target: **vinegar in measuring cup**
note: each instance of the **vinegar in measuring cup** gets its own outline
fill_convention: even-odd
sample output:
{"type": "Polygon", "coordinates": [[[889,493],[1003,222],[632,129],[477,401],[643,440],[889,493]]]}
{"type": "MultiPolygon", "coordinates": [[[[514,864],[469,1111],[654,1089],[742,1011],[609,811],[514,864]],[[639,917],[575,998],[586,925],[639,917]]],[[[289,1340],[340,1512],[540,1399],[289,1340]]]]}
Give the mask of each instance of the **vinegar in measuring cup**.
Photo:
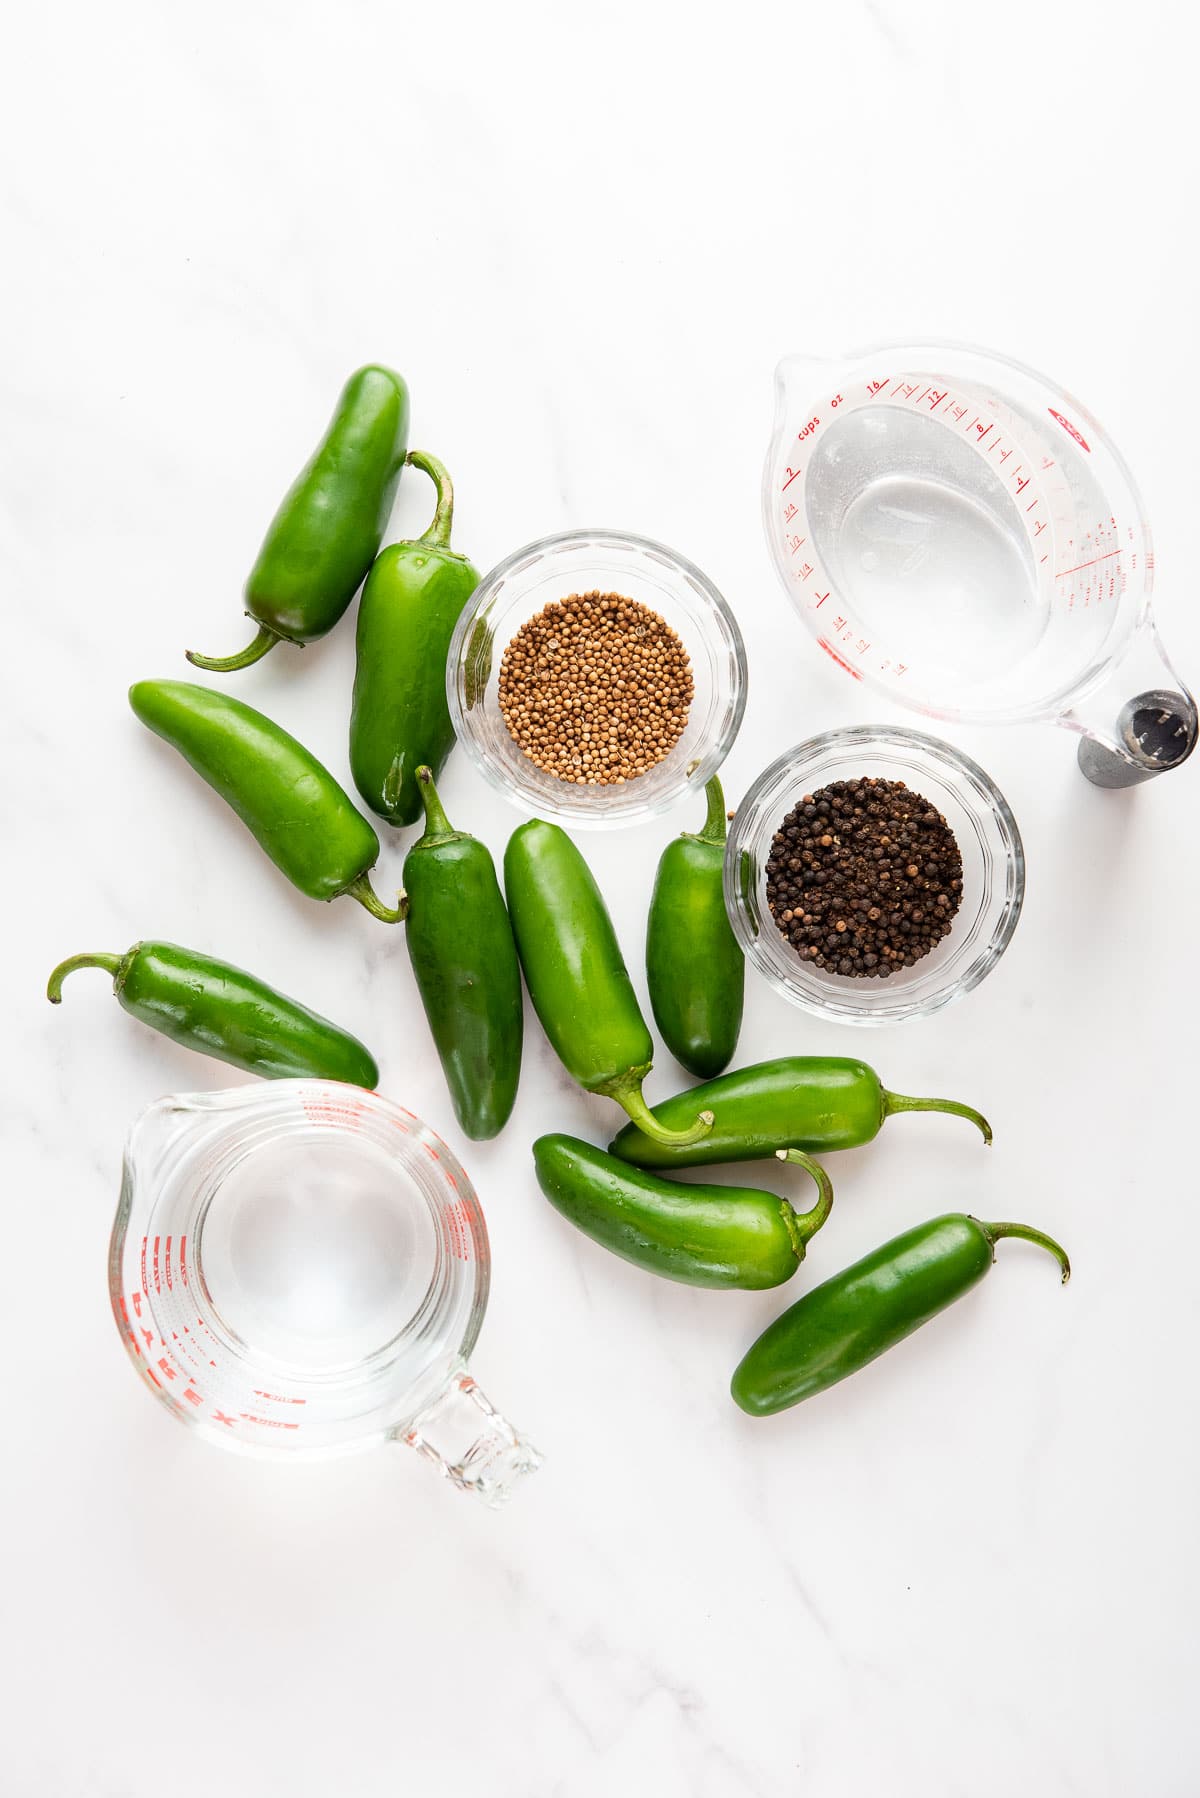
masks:
{"type": "Polygon", "coordinates": [[[904,644],[906,653],[932,676],[976,681],[1021,662],[1036,646],[1049,624],[1049,605],[1037,579],[1032,551],[1017,507],[1002,481],[969,447],[932,420],[883,406],[849,411],[827,427],[806,470],[808,517],[813,543],[839,593],[849,601],[864,631],[904,644]]]}
{"type": "Polygon", "coordinates": [[[1061,388],[1015,362],[961,345],[881,346],[833,362],[789,357],[777,371],[775,423],[764,476],[764,522],[778,574],[798,614],[832,659],[861,682],[926,715],[976,722],[1058,721],[1077,735],[1080,769],[1098,786],[1126,787],[1183,764],[1200,736],[1200,715],[1157,638],[1150,610],[1154,562],[1145,514],[1128,468],[1095,419],[1061,388]]]}
{"type": "Polygon", "coordinates": [[[148,1108],[130,1133],[108,1264],[113,1312],[134,1366],[175,1417],[221,1446],[288,1455],[341,1451],[391,1440],[411,1445],[453,1483],[498,1504],[541,1457],[484,1396],[466,1366],[487,1305],[490,1259],[484,1219],[467,1175],[445,1143],[412,1113],[377,1094],[315,1081],[278,1081],[228,1092],[171,1096],[148,1108]]]}
{"type": "Polygon", "coordinates": [[[226,1174],[203,1214],[195,1247],[196,1265],[214,1306],[232,1333],[283,1365],[313,1373],[354,1364],[392,1341],[415,1314],[432,1277],[437,1250],[433,1221],[414,1182],[366,1140],[331,1133],[302,1143],[283,1138],[263,1145],[226,1174]]]}

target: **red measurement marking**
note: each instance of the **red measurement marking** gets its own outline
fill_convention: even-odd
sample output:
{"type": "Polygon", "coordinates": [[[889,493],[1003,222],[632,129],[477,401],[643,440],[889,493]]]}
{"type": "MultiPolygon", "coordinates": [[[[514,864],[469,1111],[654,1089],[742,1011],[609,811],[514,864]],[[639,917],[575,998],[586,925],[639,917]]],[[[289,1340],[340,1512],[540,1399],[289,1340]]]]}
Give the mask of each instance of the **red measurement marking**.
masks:
{"type": "Polygon", "coordinates": [[[782,485],[781,491],[786,491],[790,485],[803,471],[799,469],[793,470],[789,466],[786,470],[788,477],[782,485]]]}
{"type": "Polygon", "coordinates": [[[140,1319],[142,1306],[142,1293],[139,1291],[131,1294],[132,1302],[136,1316],[140,1319]]]}
{"type": "Polygon", "coordinates": [[[338,1100],[306,1097],[302,1102],[302,1108],[308,1120],[319,1123],[357,1123],[364,1109],[362,1101],[352,1099],[338,1100]]]}
{"type": "Polygon", "coordinates": [[[168,1235],[166,1240],[165,1259],[165,1274],[168,1293],[173,1290],[172,1253],[172,1236],[168,1235]]]}
{"type": "Polygon", "coordinates": [[[148,1298],[149,1288],[147,1276],[147,1260],[148,1238],[144,1236],[142,1240],[140,1259],[140,1273],[142,1290],[148,1298]]]}
{"type": "Polygon", "coordinates": [[[861,680],[862,676],[861,671],[848,662],[835,650],[828,643],[822,642],[820,646],[836,663],[856,679],[861,680]]]}
{"type": "Polygon", "coordinates": [[[306,1405],[307,1399],[270,1393],[259,1389],[255,1389],[255,1395],[263,1398],[269,1402],[283,1404],[306,1405]]]}
{"type": "Polygon", "coordinates": [[[187,1284],[186,1245],[187,1241],[186,1235],[182,1235],[179,1242],[179,1269],[181,1282],[185,1287],[187,1284]]]}
{"type": "MultiPolygon", "coordinates": [[[[994,423],[988,425],[986,429],[980,432],[978,441],[982,443],[986,437],[994,428],[994,423]]],[[[975,427],[978,431],[978,422],[975,427]]]]}
{"type": "Polygon", "coordinates": [[[232,1428],[236,1423],[236,1419],[225,1414],[218,1408],[213,1415],[213,1421],[232,1428]]]}
{"type": "Polygon", "coordinates": [[[470,1259],[470,1248],[471,1232],[469,1212],[460,1199],[447,1209],[447,1227],[452,1253],[459,1259],[466,1261],[470,1259]]]}
{"type": "Polygon", "coordinates": [[[161,1289],[160,1254],[160,1237],[156,1236],[153,1243],[153,1278],[155,1291],[160,1293],[161,1289]]]}
{"type": "Polygon", "coordinates": [[[203,1402],[202,1398],[199,1392],[189,1385],[184,1392],[183,1397],[195,1406],[200,1406],[203,1402]]]}
{"type": "Polygon", "coordinates": [[[1048,408],[1049,413],[1086,452],[1090,454],[1090,446],[1074,425],[1064,416],[1053,408],[1048,408]]]}
{"type": "Polygon", "coordinates": [[[1095,565],[1106,560],[1122,554],[1119,548],[1060,572],[1055,578],[1061,578],[1095,565]]]}

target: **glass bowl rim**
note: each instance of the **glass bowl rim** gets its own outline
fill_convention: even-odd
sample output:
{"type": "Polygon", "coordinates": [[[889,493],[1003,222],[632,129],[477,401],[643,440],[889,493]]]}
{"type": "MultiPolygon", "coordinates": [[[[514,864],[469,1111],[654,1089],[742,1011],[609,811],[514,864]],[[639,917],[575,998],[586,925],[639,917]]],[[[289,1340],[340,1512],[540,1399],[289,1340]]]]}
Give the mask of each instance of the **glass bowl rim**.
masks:
{"type": "Polygon", "coordinates": [[[669,811],[690,792],[701,788],[722,766],[740,730],[747,705],[748,665],[745,642],[735,613],[719,588],[690,558],[653,538],[605,527],[576,527],[534,539],[513,551],[483,575],[457,620],[447,655],[446,695],[456,739],[482,777],[516,809],[580,830],[613,828],[647,822],[669,811]],[[468,721],[459,693],[464,647],[486,604],[512,574],[550,554],[586,549],[594,545],[636,552],[684,578],[719,622],[732,658],[731,709],[727,724],[700,756],[694,757],[671,788],[650,801],[636,798],[637,781],[628,782],[632,801],[589,811],[562,808],[529,791],[488,755],[468,721]]]}
{"type": "Polygon", "coordinates": [[[1012,808],[992,778],[973,757],[943,739],[906,726],[868,723],[834,727],[800,742],[775,758],[747,788],[730,826],[723,873],[725,908],[737,942],[756,971],[792,1004],[827,1020],[862,1027],[880,1027],[934,1014],[979,985],[1004,954],[1014,934],[1023,907],[1026,882],[1026,859],[1021,834],[1012,808]],[[800,987],[794,979],[780,974],[760,950],[757,934],[750,928],[736,866],[740,853],[745,850],[748,809],[770,785],[801,764],[820,757],[831,749],[860,747],[866,751],[877,744],[915,751],[913,773],[919,775],[919,756],[926,756],[965,776],[998,819],[1004,850],[1004,865],[1013,889],[1003,902],[998,923],[988,942],[963,969],[923,997],[904,1003],[904,989],[880,982],[858,982],[863,990],[831,985],[827,999],[800,987]],[[871,1003],[895,992],[896,1003],[871,1003]]]}

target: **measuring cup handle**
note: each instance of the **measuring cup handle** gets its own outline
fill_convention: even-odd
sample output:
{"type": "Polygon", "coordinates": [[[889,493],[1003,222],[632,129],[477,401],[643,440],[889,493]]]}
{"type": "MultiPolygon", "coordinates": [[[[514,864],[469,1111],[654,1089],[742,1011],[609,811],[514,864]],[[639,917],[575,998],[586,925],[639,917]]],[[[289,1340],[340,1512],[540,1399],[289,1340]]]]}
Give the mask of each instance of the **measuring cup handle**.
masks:
{"type": "Polygon", "coordinates": [[[1081,771],[1095,785],[1114,789],[1134,785],[1180,766],[1193,753],[1199,732],[1196,702],[1175,672],[1148,615],[1131,646],[1113,667],[1105,681],[1063,716],[1062,722],[1079,733],[1078,760],[1081,771]]]}
{"type": "Polygon", "coordinates": [[[477,1494],[489,1506],[498,1507],[506,1503],[520,1478],[540,1467],[543,1457],[492,1405],[465,1366],[460,1363],[439,1393],[396,1438],[414,1448],[446,1478],[462,1490],[477,1494]]]}

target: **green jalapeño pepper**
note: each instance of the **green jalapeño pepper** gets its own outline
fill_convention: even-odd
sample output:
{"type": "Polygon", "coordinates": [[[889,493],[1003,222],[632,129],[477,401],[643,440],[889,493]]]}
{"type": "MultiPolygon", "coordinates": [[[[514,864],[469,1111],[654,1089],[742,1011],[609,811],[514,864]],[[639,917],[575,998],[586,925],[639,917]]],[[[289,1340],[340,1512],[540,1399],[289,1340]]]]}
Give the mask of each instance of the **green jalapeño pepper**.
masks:
{"type": "Polygon", "coordinates": [[[504,859],[505,886],[514,935],[532,1002],[549,1040],[569,1073],[587,1091],[612,1097],[645,1132],[666,1143],[691,1143],[708,1131],[712,1118],[694,1111],[670,1129],[655,1121],[640,1088],[652,1065],[653,1047],[603,897],[583,856],[567,834],[556,825],[534,819],[517,828],[509,842],[504,859]]]}
{"type": "Polygon", "coordinates": [[[697,835],[684,834],[670,843],[660,858],[649,913],[646,950],[648,984],[655,1023],[669,1050],[689,1072],[705,1080],[720,1073],[731,1061],[741,1027],[744,991],[744,960],[729,923],[723,899],[723,867],[726,832],[725,805],[720,781],[714,777],[706,785],[708,813],[704,829],[697,835]]]}
{"type": "Polygon", "coordinates": [[[320,1015],[276,991],[243,970],[170,943],[147,941],[136,943],[124,956],[102,953],[76,955],[61,963],[50,976],[46,994],[52,1003],[60,1003],[63,979],[78,968],[98,967],[112,975],[114,992],[125,1010],[179,1044],[265,1078],[321,1078],[374,1089],[379,1078],[375,1060],[361,1042],[320,1015]]]}
{"type": "Polygon", "coordinates": [[[380,853],[379,839],[331,774],[302,745],[258,711],[224,694],[193,684],[164,681],[142,681],[129,690],[131,709],[147,727],[174,747],[239,816],[277,866],[306,896],[327,901],[348,893],[383,922],[398,922],[404,915],[403,899],[394,911],[384,906],[367,878],[380,853]]]}
{"type": "Polygon", "coordinates": [[[257,661],[282,639],[302,646],[328,633],[342,616],[374,560],[386,528],[405,455],[409,412],[408,390],[399,375],[384,367],[366,366],[347,381],[323,440],[287,493],[273,519],[244,589],[245,611],[260,627],[251,644],[233,656],[214,658],[187,651],[189,662],[211,672],[233,672],[257,661]]]}
{"type": "Polygon", "coordinates": [[[479,581],[478,572],[466,558],[449,547],[453,510],[453,489],[443,464],[421,451],[411,451],[406,461],[430,474],[439,492],[433,521],[421,539],[391,544],[381,552],[371,569],[360,602],[357,626],[357,657],[350,728],[350,766],[360,796],[375,813],[397,827],[412,823],[422,812],[416,772],[424,764],[438,777],[455,739],[446,698],[447,651],[460,613],[479,581]]]}
{"type": "Polygon", "coordinates": [[[756,1417],[773,1414],[816,1394],[869,1364],[964,1294],[984,1276],[993,1264],[995,1242],[1006,1237],[1021,1237],[1045,1249],[1059,1261],[1064,1284],[1071,1274],[1067,1254],[1054,1240],[1031,1227],[1013,1223],[985,1223],[964,1214],[948,1214],[904,1233],[806,1294],[768,1327],[746,1354],[732,1377],[732,1397],[743,1410],[756,1417]]]}
{"type": "Polygon", "coordinates": [[[672,1129],[700,1104],[714,1114],[713,1130],[701,1140],[690,1144],[668,1144],[631,1125],[622,1130],[609,1148],[621,1158],[645,1167],[673,1167],[766,1158],[785,1145],[819,1153],[858,1146],[873,1139],[888,1116],[905,1111],[939,1111],[962,1117],[975,1124],[989,1144],[992,1129],[979,1112],[954,1100],[914,1098],[888,1092],[870,1067],[855,1059],[827,1057],[794,1057],[760,1063],[730,1073],[662,1102],[651,1113],[664,1128],[672,1129]]]}
{"type": "Polygon", "coordinates": [[[426,813],[426,830],[407,855],[404,872],[408,909],[406,933],[412,966],[460,1125],[473,1140],[495,1137],[509,1117],[516,1097],[522,1051],[523,1007],[520,969],[509,919],[490,853],[479,839],[450,827],[428,768],[415,771],[426,813]]]}
{"type": "Polygon", "coordinates": [[[566,1134],[543,1135],[533,1146],[536,1175],[544,1195],[576,1227],[609,1250],[640,1267],[676,1281],[709,1288],[758,1290],[775,1286],[790,1278],[804,1257],[807,1242],[828,1218],[833,1189],[823,1168],[802,1154],[790,1153],[788,1158],[806,1166],[818,1184],[818,1200],[811,1211],[798,1215],[786,1200],[765,1191],[725,1186],[690,1186],[634,1169],[601,1150],[566,1134]]]}

